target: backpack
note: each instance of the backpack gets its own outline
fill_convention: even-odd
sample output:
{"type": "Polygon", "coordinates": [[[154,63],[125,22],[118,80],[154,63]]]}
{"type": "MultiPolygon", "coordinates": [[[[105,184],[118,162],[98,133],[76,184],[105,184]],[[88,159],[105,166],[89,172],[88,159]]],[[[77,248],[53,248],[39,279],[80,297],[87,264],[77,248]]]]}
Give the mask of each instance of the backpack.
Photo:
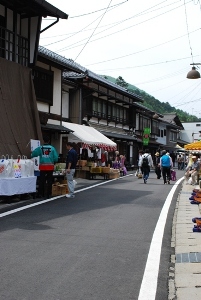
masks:
{"type": "Polygon", "coordinates": [[[144,157],[143,156],[142,163],[142,167],[148,167],[149,166],[148,157],[148,156],[144,157]]]}

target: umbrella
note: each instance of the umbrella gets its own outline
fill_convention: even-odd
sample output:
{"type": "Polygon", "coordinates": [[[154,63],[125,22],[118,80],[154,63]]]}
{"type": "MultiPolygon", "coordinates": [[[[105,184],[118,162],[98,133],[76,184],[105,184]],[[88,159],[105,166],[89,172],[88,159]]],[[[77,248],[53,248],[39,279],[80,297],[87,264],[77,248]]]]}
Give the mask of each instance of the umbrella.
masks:
{"type": "Polygon", "coordinates": [[[197,142],[191,143],[184,146],[185,149],[188,150],[201,150],[201,141],[199,141],[197,142]]]}

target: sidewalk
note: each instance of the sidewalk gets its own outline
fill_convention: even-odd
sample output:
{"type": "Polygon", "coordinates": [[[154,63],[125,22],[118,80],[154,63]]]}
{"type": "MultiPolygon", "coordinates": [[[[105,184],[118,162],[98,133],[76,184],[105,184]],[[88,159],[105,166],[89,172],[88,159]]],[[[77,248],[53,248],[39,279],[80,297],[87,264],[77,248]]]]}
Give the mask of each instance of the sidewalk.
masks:
{"type": "Polygon", "coordinates": [[[182,189],[178,197],[175,212],[173,223],[172,234],[172,247],[175,247],[175,255],[172,256],[172,263],[175,265],[174,272],[170,271],[170,275],[169,286],[170,287],[169,300],[175,299],[180,300],[201,299],[201,232],[193,232],[192,230],[195,224],[192,222],[192,218],[197,217],[201,217],[201,205],[191,204],[189,198],[191,195],[193,188],[199,188],[199,186],[186,185],[185,181],[183,183],[182,189]]]}

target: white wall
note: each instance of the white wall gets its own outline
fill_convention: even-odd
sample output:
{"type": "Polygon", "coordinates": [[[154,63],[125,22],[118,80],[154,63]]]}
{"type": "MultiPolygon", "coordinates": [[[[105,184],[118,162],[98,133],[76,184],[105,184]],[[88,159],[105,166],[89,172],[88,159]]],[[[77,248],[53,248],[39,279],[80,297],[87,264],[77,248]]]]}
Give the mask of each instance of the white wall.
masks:
{"type": "Polygon", "coordinates": [[[186,122],[182,123],[182,124],[184,128],[185,129],[181,131],[182,135],[182,140],[183,140],[189,143],[196,141],[199,139],[201,139],[199,131],[201,131],[201,122],[192,122],[184,123],[186,122]]]}
{"type": "Polygon", "coordinates": [[[61,113],[61,89],[62,85],[61,80],[61,70],[54,68],[50,69],[54,72],[54,76],[53,91],[53,106],[50,107],[50,112],[56,114],[60,115],[61,113]]]}
{"type": "MultiPolygon", "coordinates": [[[[166,145],[166,138],[168,137],[165,136],[161,137],[157,136],[157,142],[161,144],[166,145]]],[[[160,123],[159,124],[159,128],[160,132],[162,129],[164,131],[166,128],[166,124],[160,123]]],[[[167,129],[166,132],[167,134],[167,129]]]]}
{"type": "Polygon", "coordinates": [[[69,92],[67,91],[62,91],[62,117],[69,118],[69,92]]]}

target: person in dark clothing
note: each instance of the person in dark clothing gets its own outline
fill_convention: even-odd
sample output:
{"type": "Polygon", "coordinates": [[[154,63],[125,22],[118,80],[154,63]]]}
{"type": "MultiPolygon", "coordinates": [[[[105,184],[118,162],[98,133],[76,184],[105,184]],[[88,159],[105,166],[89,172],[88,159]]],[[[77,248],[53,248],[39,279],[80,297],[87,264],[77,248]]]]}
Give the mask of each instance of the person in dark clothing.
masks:
{"type": "Polygon", "coordinates": [[[45,136],[43,137],[44,143],[43,145],[38,147],[32,152],[31,157],[40,157],[40,163],[39,167],[40,173],[39,182],[38,197],[41,197],[40,198],[45,196],[45,189],[47,193],[47,198],[51,197],[52,191],[53,173],[54,169],[54,165],[58,160],[58,154],[55,148],[49,144],[50,138],[49,140],[49,136],[45,136]],[[46,182],[47,184],[47,188],[45,188],[46,182]]]}
{"type": "Polygon", "coordinates": [[[66,174],[68,187],[69,193],[67,194],[66,195],[67,198],[73,198],[75,197],[74,192],[74,184],[73,180],[75,172],[76,166],[78,159],[77,153],[73,148],[73,144],[69,142],[66,145],[66,147],[68,151],[66,161],[66,174]]]}
{"type": "Polygon", "coordinates": [[[161,178],[161,174],[160,161],[160,156],[159,152],[156,152],[155,157],[155,172],[157,176],[157,179],[160,179],[161,178]]]}
{"type": "Polygon", "coordinates": [[[175,167],[176,154],[172,151],[170,154],[170,156],[172,159],[173,167],[175,167]]]}

